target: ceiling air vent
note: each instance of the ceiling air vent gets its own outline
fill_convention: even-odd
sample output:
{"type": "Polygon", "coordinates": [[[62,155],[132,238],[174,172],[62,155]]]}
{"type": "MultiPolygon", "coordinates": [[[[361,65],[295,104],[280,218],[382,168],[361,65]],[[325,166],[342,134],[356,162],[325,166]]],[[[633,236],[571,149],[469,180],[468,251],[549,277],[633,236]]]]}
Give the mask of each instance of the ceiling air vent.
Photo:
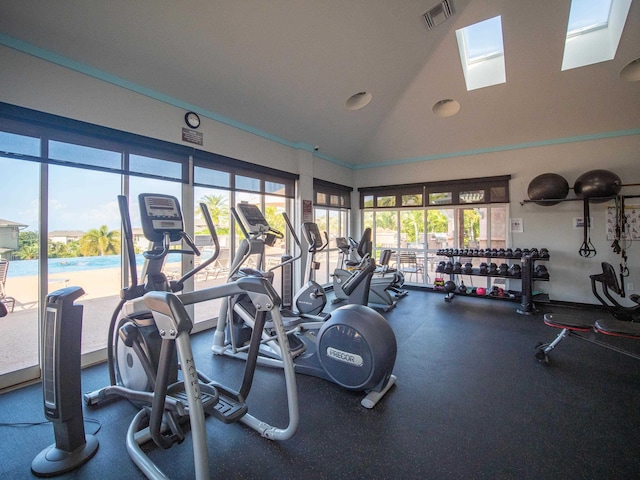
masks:
{"type": "Polygon", "coordinates": [[[431,29],[445,21],[448,18],[453,15],[454,11],[453,6],[451,0],[443,0],[431,9],[425,13],[423,15],[428,28],[431,29]]]}

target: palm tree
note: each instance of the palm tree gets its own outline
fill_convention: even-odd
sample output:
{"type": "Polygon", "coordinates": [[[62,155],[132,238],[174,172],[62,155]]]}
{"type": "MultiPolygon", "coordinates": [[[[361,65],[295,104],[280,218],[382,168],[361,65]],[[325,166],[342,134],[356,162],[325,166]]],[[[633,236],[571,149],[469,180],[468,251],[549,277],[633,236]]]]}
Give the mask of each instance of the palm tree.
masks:
{"type": "Polygon", "coordinates": [[[120,232],[117,230],[110,231],[105,224],[98,229],[90,229],[80,240],[80,252],[85,256],[101,256],[120,253],[120,232]]]}
{"type": "Polygon", "coordinates": [[[424,214],[422,210],[413,210],[411,211],[401,213],[401,224],[402,232],[406,234],[408,243],[419,243],[420,235],[424,230],[424,214]]]}
{"type": "Polygon", "coordinates": [[[39,256],[39,248],[37,243],[35,244],[23,244],[20,248],[15,254],[23,260],[28,260],[37,259],[39,256]]]}
{"type": "Polygon", "coordinates": [[[444,233],[448,232],[448,217],[438,210],[431,209],[427,211],[427,217],[428,233],[444,233]]]}
{"type": "MultiPolygon", "coordinates": [[[[218,233],[228,233],[229,225],[229,216],[228,195],[217,195],[206,195],[200,199],[200,203],[205,203],[207,206],[212,220],[218,233]]],[[[199,206],[196,211],[202,216],[202,212],[199,206]]]]}

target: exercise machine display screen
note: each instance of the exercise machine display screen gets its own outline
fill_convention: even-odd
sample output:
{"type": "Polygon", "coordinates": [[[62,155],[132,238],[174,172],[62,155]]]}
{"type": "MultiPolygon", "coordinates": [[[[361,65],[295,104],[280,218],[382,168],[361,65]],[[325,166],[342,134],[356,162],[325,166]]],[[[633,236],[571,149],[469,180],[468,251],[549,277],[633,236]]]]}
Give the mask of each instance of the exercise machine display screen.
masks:
{"type": "Polygon", "coordinates": [[[179,241],[182,237],[182,233],[184,229],[182,216],[177,198],[172,196],[159,194],[143,194],[139,194],[139,199],[143,232],[146,238],[154,242],[159,242],[163,240],[165,233],[169,233],[171,241],[179,241]]]}
{"type": "Polygon", "coordinates": [[[263,214],[256,205],[245,203],[239,203],[236,208],[237,212],[241,217],[245,226],[250,233],[259,233],[269,231],[270,227],[263,214]]]}
{"type": "Polygon", "coordinates": [[[309,245],[317,248],[321,248],[323,244],[323,240],[317,224],[313,222],[305,222],[303,225],[303,231],[305,232],[309,245]]]}

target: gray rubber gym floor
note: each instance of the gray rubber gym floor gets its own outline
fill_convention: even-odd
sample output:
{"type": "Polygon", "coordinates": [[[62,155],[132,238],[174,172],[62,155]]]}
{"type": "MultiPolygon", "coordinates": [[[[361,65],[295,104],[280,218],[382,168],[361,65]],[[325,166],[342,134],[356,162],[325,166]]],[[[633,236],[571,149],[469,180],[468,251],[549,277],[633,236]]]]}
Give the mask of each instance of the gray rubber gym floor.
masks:
{"type": "MultiPolygon", "coordinates": [[[[568,338],[552,353],[550,365],[540,364],[534,356],[536,342],[552,340],[559,331],[544,325],[542,315],[524,316],[516,313],[517,303],[456,296],[452,303],[445,303],[442,294],[412,291],[386,316],[398,339],[397,384],[372,411],[360,407],[361,394],[347,391],[317,378],[298,376],[301,417],[299,429],[291,440],[278,443],[261,438],[257,433],[240,425],[223,425],[211,419],[207,422],[210,469],[214,478],[237,479],[467,479],[471,478],[492,479],[640,479],[640,365],[638,361],[575,338],[568,338]]],[[[51,424],[23,427],[5,425],[9,423],[43,421],[41,388],[38,384],[0,396],[0,478],[34,478],[29,469],[33,458],[54,440],[51,424]]],[[[136,410],[128,401],[119,401],[97,409],[85,409],[86,431],[96,433],[100,445],[96,456],[84,466],[62,477],[73,479],[96,478],[104,479],[143,478],[126,453],[125,432],[136,410]]],[[[259,368],[249,404],[251,413],[281,427],[287,422],[285,400],[280,370],[259,368]]],[[[211,331],[193,337],[199,368],[216,380],[236,386],[243,364],[235,360],[210,355],[211,331]]],[[[149,448],[152,457],[171,478],[194,478],[190,438],[168,450],[149,448]]],[[[108,382],[105,364],[83,370],[83,391],[93,390],[108,382]]],[[[617,338],[617,344],[640,352],[640,343],[617,338]]],[[[572,310],[579,315],[607,316],[602,310],[572,310]]],[[[563,307],[547,307],[545,311],[571,311],[563,307]]]]}

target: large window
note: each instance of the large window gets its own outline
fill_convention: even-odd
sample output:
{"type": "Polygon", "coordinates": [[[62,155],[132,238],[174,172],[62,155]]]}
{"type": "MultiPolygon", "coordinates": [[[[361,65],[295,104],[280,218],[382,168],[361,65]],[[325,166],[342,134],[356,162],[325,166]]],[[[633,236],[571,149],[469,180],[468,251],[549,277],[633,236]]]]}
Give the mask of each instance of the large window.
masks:
{"type": "Polygon", "coordinates": [[[103,172],[49,164],[48,185],[48,290],[53,291],[68,285],[81,286],[86,294],[79,300],[84,306],[82,337],[82,354],[106,348],[110,311],[117,305],[113,301],[119,294],[121,287],[121,252],[120,219],[116,205],[116,198],[120,191],[120,175],[103,172]]]}
{"type": "Polygon", "coordinates": [[[445,248],[504,248],[507,244],[507,204],[509,196],[508,176],[477,179],[459,180],[401,186],[361,188],[361,204],[363,208],[363,228],[372,227],[374,254],[378,259],[383,250],[390,249],[395,252],[390,263],[397,264],[401,253],[415,253],[420,274],[409,279],[413,283],[432,284],[436,277],[435,268],[438,262],[447,258],[436,255],[439,250],[445,248]]]}
{"type": "MultiPolygon", "coordinates": [[[[0,320],[0,378],[7,378],[0,383],[0,387],[25,381],[38,374],[39,327],[38,322],[38,258],[40,246],[38,231],[40,204],[39,190],[40,180],[40,164],[17,160],[0,155],[0,172],[10,172],[22,181],[4,181],[2,189],[0,207],[0,257],[8,262],[8,271],[4,290],[7,297],[5,302],[11,313],[0,320]]],[[[5,151],[22,152],[38,155],[39,150],[39,139],[15,135],[8,135],[0,132],[0,143],[5,151]]]]}
{"type": "MultiPolygon", "coordinates": [[[[347,238],[349,234],[350,210],[350,199],[352,188],[315,179],[314,184],[314,220],[318,225],[319,230],[322,234],[326,233],[329,244],[323,251],[316,255],[316,261],[319,262],[319,267],[314,273],[316,281],[321,284],[328,284],[332,282],[332,274],[343,260],[341,252],[337,247],[336,238],[347,238]]],[[[309,272],[303,272],[304,277],[309,272]]]]}
{"type": "MultiPolygon", "coordinates": [[[[194,238],[203,255],[198,258],[169,254],[162,271],[171,279],[177,279],[211,254],[211,240],[199,207],[201,200],[209,206],[221,239],[222,249],[219,261],[185,284],[185,291],[227,281],[228,265],[235,244],[230,235],[229,208],[235,201],[253,200],[278,221],[281,211],[290,210],[297,175],[248,164],[238,160],[13,106],[0,102],[0,167],[6,174],[0,205],[0,256],[10,262],[5,284],[6,298],[13,310],[0,324],[0,347],[4,353],[0,367],[0,388],[39,377],[39,335],[43,303],[48,293],[65,286],[79,285],[86,293],[79,301],[84,307],[82,345],[84,362],[94,362],[106,358],[107,332],[110,318],[120,299],[120,288],[129,285],[128,264],[123,262],[121,226],[117,196],[123,194],[128,197],[135,245],[138,277],[142,274],[144,261],[142,254],[150,245],[141,232],[138,193],[159,193],[173,195],[180,200],[185,221],[185,231],[194,238]]],[[[218,309],[209,305],[188,306],[199,330],[213,325],[218,309]]],[[[287,244],[281,242],[271,254],[281,256],[287,244]]]]}

